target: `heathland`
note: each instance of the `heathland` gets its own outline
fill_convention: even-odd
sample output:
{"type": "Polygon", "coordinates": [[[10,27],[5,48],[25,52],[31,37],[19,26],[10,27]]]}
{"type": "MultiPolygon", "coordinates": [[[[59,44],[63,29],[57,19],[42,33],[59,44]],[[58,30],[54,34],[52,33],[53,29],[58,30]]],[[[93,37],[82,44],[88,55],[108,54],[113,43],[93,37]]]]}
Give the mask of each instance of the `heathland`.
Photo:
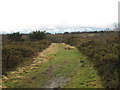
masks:
{"type": "Polygon", "coordinates": [[[74,32],[72,33],[66,32],[62,34],[53,34],[37,31],[29,34],[25,34],[15,33],[7,35],[3,35],[3,46],[2,50],[3,54],[2,53],[3,73],[3,88],[117,88],[120,86],[119,79],[119,70],[120,72],[119,65],[120,63],[119,58],[120,54],[118,51],[119,47],[120,49],[119,40],[119,36],[120,32],[118,31],[110,31],[88,32],[84,32],[82,33],[78,32],[74,32]]]}

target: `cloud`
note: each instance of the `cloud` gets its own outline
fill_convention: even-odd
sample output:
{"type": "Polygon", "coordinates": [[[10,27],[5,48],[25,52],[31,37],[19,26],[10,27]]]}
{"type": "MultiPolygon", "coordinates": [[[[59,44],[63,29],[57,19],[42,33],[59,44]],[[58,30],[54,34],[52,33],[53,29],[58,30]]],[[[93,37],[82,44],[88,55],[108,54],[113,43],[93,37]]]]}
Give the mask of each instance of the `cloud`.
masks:
{"type": "MultiPolygon", "coordinates": [[[[11,30],[13,31],[17,31],[21,29],[28,29],[26,28],[34,29],[38,29],[39,25],[44,26],[42,25],[52,25],[50,26],[47,29],[54,30],[56,29],[56,27],[52,26],[53,25],[81,25],[93,27],[100,26],[100,27],[108,25],[112,23],[117,22],[118,16],[117,18],[118,8],[118,1],[120,0],[68,0],[27,0],[0,0],[0,31],[6,31],[10,32],[11,30]],[[36,28],[31,28],[34,27],[36,28]]],[[[74,28],[73,32],[75,30],[74,28]]],[[[61,29],[60,30],[61,32],[61,29]]]]}
{"type": "Polygon", "coordinates": [[[61,31],[59,29],[54,26],[48,26],[50,25],[41,27],[41,29],[47,31],[45,32],[55,33],[59,33],[61,31]]]}
{"type": "Polygon", "coordinates": [[[86,28],[86,30],[91,31],[93,29],[89,28],[86,28]]]}
{"type": "Polygon", "coordinates": [[[46,28],[51,29],[53,30],[57,28],[54,26],[49,26],[46,28]]]}
{"type": "Polygon", "coordinates": [[[59,29],[54,29],[53,32],[59,32],[59,29]]]}

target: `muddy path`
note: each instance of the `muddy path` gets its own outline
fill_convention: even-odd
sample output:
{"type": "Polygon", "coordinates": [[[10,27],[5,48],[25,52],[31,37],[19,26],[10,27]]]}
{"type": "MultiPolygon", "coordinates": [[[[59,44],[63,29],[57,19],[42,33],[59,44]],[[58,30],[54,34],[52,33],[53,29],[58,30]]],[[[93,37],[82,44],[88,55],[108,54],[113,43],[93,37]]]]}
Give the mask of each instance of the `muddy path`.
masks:
{"type": "Polygon", "coordinates": [[[16,88],[69,88],[73,87],[77,88],[82,87],[101,87],[99,76],[97,76],[97,73],[87,61],[85,56],[81,55],[77,49],[75,47],[67,45],[63,43],[52,43],[52,45],[43,51],[37,54],[39,55],[33,58],[33,62],[29,65],[21,68],[18,67],[16,71],[9,72],[7,77],[4,76],[3,79],[3,87],[16,88]],[[91,79],[90,75],[92,75],[94,73],[93,77],[91,79]],[[87,81],[86,83],[86,79],[90,81],[89,82],[87,81]],[[96,85],[91,84],[94,82],[96,85]],[[94,79],[98,78],[97,79],[97,81],[94,79]],[[95,83],[97,82],[97,84],[95,83]],[[83,78],[85,79],[82,79],[83,78]],[[83,84],[80,84],[81,83],[83,84]]]}

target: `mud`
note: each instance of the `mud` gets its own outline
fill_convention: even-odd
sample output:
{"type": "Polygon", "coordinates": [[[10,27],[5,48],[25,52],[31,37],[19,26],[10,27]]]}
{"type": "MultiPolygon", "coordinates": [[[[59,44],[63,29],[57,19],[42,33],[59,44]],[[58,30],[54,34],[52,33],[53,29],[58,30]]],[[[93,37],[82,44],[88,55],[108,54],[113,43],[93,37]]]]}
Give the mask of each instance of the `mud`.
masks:
{"type": "Polygon", "coordinates": [[[64,84],[70,80],[70,78],[59,77],[55,77],[53,78],[47,82],[47,84],[42,87],[44,88],[61,88],[64,84]]]}

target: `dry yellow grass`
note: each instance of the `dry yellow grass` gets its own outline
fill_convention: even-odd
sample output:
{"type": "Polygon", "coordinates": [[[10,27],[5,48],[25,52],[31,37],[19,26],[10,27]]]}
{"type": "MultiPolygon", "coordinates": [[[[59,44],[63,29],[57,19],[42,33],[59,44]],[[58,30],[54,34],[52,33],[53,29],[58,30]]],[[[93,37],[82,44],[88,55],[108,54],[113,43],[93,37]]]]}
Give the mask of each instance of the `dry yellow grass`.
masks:
{"type": "Polygon", "coordinates": [[[65,49],[70,50],[72,50],[76,48],[73,46],[68,45],[64,43],[61,44],[65,46],[65,49]]]}
{"type": "MultiPolygon", "coordinates": [[[[49,47],[41,52],[38,53],[38,56],[33,58],[34,59],[33,63],[32,63],[28,66],[21,67],[17,67],[16,71],[12,71],[8,73],[11,74],[9,76],[10,78],[10,76],[19,74],[19,73],[23,73],[22,72],[27,70],[28,68],[33,69],[38,67],[35,65],[40,64],[46,62],[49,60],[51,60],[49,59],[53,57],[49,56],[46,55],[48,55],[56,53],[57,51],[56,43],[52,43],[49,47]]],[[[8,77],[4,76],[3,75],[3,80],[7,80],[8,78],[8,77]]]]}

